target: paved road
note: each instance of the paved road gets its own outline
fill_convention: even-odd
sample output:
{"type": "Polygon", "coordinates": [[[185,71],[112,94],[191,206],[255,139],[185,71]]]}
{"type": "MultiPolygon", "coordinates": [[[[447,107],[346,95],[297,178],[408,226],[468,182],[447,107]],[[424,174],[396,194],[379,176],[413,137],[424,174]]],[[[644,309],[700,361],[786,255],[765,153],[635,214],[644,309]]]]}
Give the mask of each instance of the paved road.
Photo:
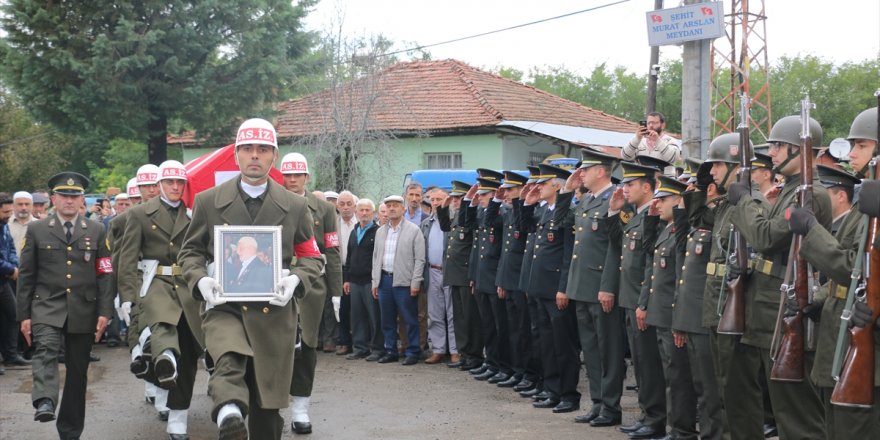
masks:
{"type": "MultiPolygon", "coordinates": [[[[311,414],[315,432],[307,439],[532,439],[536,438],[573,439],[628,439],[614,428],[592,428],[571,422],[574,416],[585,411],[556,415],[547,410],[537,410],[513,392],[471,379],[467,373],[438,366],[421,364],[409,367],[352,361],[330,354],[320,354],[311,414]]],[[[127,349],[98,346],[94,350],[103,360],[91,365],[86,426],[83,439],[165,439],[164,424],[158,420],[152,407],[144,403],[142,385],[127,370],[127,349]]],[[[57,439],[54,423],[41,424],[33,421],[33,409],[30,402],[31,374],[29,369],[7,369],[6,375],[0,377],[0,439],[57,439]]],[[[207,374],[200,370],[190,416],[189,429],[192,440],[216,439],[216,426],[209,417],[211,403],[207,395],[207,374]]],[[[624,392],[624,423],[630,422],[638,415],[634,392],[624,392]]],[[[287,424],[283,438],[294,438],[287,424]]],[[[582,377],[580,389],[584,392],[586,380],[582,377]]],[[[283,410],[284,419],[289,420],[289,410],[283,410]]],[[[589,402],[585,392],[584,404],[589,402]]]]}

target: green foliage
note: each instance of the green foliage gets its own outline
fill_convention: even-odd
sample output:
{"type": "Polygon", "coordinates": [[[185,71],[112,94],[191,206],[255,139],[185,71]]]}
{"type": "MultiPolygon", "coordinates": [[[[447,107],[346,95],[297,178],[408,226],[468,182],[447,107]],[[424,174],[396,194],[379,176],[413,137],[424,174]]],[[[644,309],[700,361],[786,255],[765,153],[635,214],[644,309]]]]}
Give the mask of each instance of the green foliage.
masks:
{"type": "Polygon", "coordinates": [[[137,169],[147,161],[147,147],[145,143],[121,139],[115,139],[110,141],[107,149],[102,158],[107,165],[103,167],[89,160],[88,165],[93,183],[92,192],[105,192],[108,187],[125,188],[128,180],[135,176],[137,169]]]}
{"type": "Polygon", "coordinates": [[[39,0],[9,0],[3,7],[2,27],[6,34],[0,42],[3,76],[38,120],[49,122],[64,132],[79,134],[85,133],[102,138],[140,139],[149,143],[151,162],[164,160],[168,120],[177,119],[198,130],[206,132],[244,116],[263,105],[276,102],[292,77],[293,61],[304,53],[312,43],[312,36],[302,31],[302,20],[314,1],[299,1],[295,7],[289,0],[144,0],[133,2],[94,0],[86,2],[47,2],[39,0]]]}

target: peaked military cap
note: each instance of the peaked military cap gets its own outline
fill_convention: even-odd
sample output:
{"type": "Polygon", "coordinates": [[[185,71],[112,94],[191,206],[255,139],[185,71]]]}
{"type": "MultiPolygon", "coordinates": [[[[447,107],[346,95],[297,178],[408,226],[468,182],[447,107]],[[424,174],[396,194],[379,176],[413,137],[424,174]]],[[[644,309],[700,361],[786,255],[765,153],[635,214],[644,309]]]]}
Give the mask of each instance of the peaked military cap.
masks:
{"type": "Polygon", "coordinates": [[[526,166],[530,173],[528,181],[525,183],[535,183],[537,180],[536,176],[540,175],[540,170],[538,166],[537,165],[531,166],[533,165],[526,166]]]}
{"type": "Polygon", "coordinates": [[[771,170],[773,169],[773,165],[772,160],[770,156],[766,154],[758,152],[754,152],[754,157],[751,162],[751,166],[754,168],[765,168],[771,170]]]}
{"type": "Polygon", "coordinates": [[[452,183],[452,189],[449,196],[462,196],[466,194],[470,189],[471,185],[461,181],[454,180],[450,183],[452,183]]]}
{"type": "Polygon", "coordinates": [[[840,187],[853,188],[856,184],[862,183],[860,179],[844,170],[839,168],[822,165],[818,165],[818,169],[819,179],[822,185],[827,188],[834,187],[840,187]]]}
{"type": "Polygon", "coordinates": [[[667,176],[661,176],[659,179],[659,185],[653,197],[655,199],[671,196],[678,196],[682,195],[687,187],[686,183],[681,182],[674,178],[667,176]]]}
{"type": "Polygon", "coordinates": [[[645,166],[652,167],[663,173],[665,172],[666,168],[672,166],[672,164],[666,161],[652,156],[646,155],[636,155],[635,162],[641,165],[645,166]]]}
{"type": "Polygon", "coordinates": [[[496,191],[501,185],[501,181],[487,178],[480,177],[476,179],[479,185],[477,193],[478,195],[486,193],[496,191]]]}
{"type": "Polygon", "coordinates": [[[491,180],[500,181],[504,178],[504,174],[500,172],[494,170],[482,168],[479,168],[476,170],[480,178],[491,180]]]}
{"type": "Polygon", "coordinates": [[[654,179],[658,170],[655,167],[647,166],[632,162],[622,162],[621,164],[623,175],[622,183],[627,183],[636,179],[645,178],[654,179]]]}
{"type": "Polygon", "coordinates": [[[76,172],[62,172],[51,177],[48,181],[48,185],[51,189],[53,193],[69,195],[83,195],[90,182],[88,178],[76,172]]]}
{"type": "Polygon", "coordinates": [[[504,171],[504,183],[499,188],[510,188],[523,185],[527,182],[528,178],[517,173],[512,171],[504,171]]]}
{"type": "Polygon", "coordinates": [[[597,165],[613,166],[617,158],[590,148],[585,148],[581,150],[582,159],[581,160],[580,168],[588,168],[597,165]]]}
{"type": "Polygon", "coordinates": [[[555,166],[547,164],[542,163],[538,165],[540,170],[540,174],[534,178],[537,178],[536,183],[542,183],[549,180],[557,178],[566,179],[571,175],[571,172],[555,166]]]}

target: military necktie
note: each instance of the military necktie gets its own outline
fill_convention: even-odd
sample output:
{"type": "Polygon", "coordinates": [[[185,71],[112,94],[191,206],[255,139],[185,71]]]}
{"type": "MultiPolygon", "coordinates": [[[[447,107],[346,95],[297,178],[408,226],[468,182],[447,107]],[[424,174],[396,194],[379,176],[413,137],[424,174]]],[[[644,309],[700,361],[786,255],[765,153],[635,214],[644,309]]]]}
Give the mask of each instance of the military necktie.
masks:
{"type": "Polygon", "coordinates": [[[64,223],[64,225],[66,233],[66,238],[68,243],[70,243],[72,236],[72,227],[73,227],[72,223],[68,221],[64,223]]]}

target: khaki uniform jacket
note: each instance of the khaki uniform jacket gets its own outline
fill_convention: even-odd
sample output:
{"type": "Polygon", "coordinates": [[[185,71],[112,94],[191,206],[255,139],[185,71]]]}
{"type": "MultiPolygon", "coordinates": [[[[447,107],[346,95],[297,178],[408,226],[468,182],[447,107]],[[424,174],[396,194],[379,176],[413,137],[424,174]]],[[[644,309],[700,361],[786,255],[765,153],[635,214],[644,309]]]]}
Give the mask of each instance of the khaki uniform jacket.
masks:
{"type": "MultiPolygon", "coordinates": [[[[119,294],[119,255],[127,217],[125,212],[124,212],[113,217],[108,223],[106,238],[107,244],[111,252],[113,266],[115,269],[112,278],[111,287],[114,295],[119,294]]],[[[120,296],[120,303],[124,302],[120,296]]]]}
{"type": "Polygon", "coordinates": [[[620,283],[619,295],[617,299],[620,307],[632,310],[638,309],[642,288],[647,289],[645,282],[648,262],[648,251],[652,248],[657,236],[659,218],[655,216],[647,216],[648,208],[646,207],[639,213],[635,213],[624,222],[627,217],[625,211],[609,219],[610,239],[622,243],[619,269],[620,283]]]}
{"type": "Polygon", "coordinates": [[[166,206],[158,196],[146,202],[130,208],[127,212],[121,249],[118,253],[120,298],[121,302],[131,301],[133,303],[142,302],[144,324],[164,323],[176,326],[183,314],[197,341],[204,347],[204,334],[201,327],[200,304],[188,291],[183,276],[171,276],[155,275],[144,298],[139,297],[142,281],[137,265],[139,260],[157,260],[160,266],[179,265],[178,257],[190,220],[183,202],[179,206],[176,218],[173,220],[166,206]]]}
{"type": "MultiPolygon", "coordinates": [[[[769,350],[776,325],[780,298],[780,289],[783,279],[791,242],[793,236],[786,218],[786,209],[795,206],[795,192],[801,181],[800,175],[788,177],[776,202],[768,207],[767,203],[751,198],[743,198],[732,210],[731,221],[745,238],[751,248],[758,253],[756,261],[766,260],[773,263],[769,274],[754,270],[749,277],[746,290],[746,328],[741,342],[769,350]]],[[[813,184],[813,202],[815,216],[821,226],[829,230],[831,222],[831,203],[826,189],[814,177],[813,184]]]]}
{"type": "Polygon", "coordinates": [[[337,228],[338,224],[335,207],[330,203],[319,199],[310,192],[306,191],[306,196],[313,220],[312,227],[315,239],[321,252],[326,258],[325,273],[316,279],[311,288],[299,302],[299,314],[303,340],[309,347],[316,347],[318,343],[318,333],[327,293],[332,291],[335,297],[342,294],[342,268],[337,228]]]}
{"type": "Polygon", "coordinates": [[[677,277],[682,260],[678,255],[686,244],[687,224],[687,217],[684,209],[674,208],[674,218],[672,224],[659,223],[660,231],[657,239],[649,254],[651,261],[647,269],[646,282],[649,286],[647,290],[643,289],[639,301],[639,306],[645,306],[647,311],[646,324],[656,327],[667,329],[672,328],[672,320],[677,277]]]}
{"type": "Polygon", "coordinates": [[[447,247],[444,254],[443,273],[443,281],[445,285],[454,286],[468,286],[468,271],[471,248],[473,241],[473,230],[475,226],[475,218],[469,219],[466,213],[468,203],[462,201],[458,211],[451,216],[450,211],[451,207],[438,207],[437,218],[440,223],[441,230],[447,233],[447,247]],[[470,225],[466,222],[470,220],[470,225]]]}
{"type": "Polygon", "coordinates": [[[598,291],[614,294],[616,301],[620,280],[620,272],[612,269],[619,267],[621,252],[620,241],[610,241],[608,226],[608,201],[616,187],[612,186],[591,200],[582,200],[574,210],[574,246],[570,262],[563,262],[570,265],[567,295],[569,299],[593,303],[598,303],[598,291]]]}
{"type": "MultiPolygon", "coordinates": [[[[262,206],[255,219],[251,218],[241,196],[239,177],[198,194],[194,202],[192,218],[178,258],[183,267],[184,277],[194,298],[202,300],[197,284],[200,279],[207,276],[207,264],[214,262],[214,225],[282,225],[281,240],[282,264],[300,278],[296,296],[309,292],[314,281],[320,274],[323,264],[312,230],[313,221],[306,198],[291,193],[269,178],[262,206]]],[[[297,321],[297,308],[295,300],[280,308],[263,302],[227,303],[205,311],[203,318],[206,348],[216,360],[230,351],[252,357],[260,407],[267,409],[287,407],[293,368],[293,359],[297,321]]]]}
{"type": "Polygon", "coordinates": [[[67,333],[94,333],[98,316],[111,317],[113,312],[112,274],[113,270],[104,227],[101,223],[79,217],[75,218],[71,240],[67,241],[63,223],[57,216],[53,215],[42,220],[29,222],[21,254],[17,290],[17,321],[31,319],[33,324],[43,324],[61,328],[67,323],[67,333]]]}
{"type": "Polygon", "coordinates": [[[684,251],[678,255],[679,261],[682,261],[673,304],[672,329],[676,331],[699,334],[708,334],[707,328],[702,325],[702,319],[705,289],[707,278],[706,269],[712,246],[712,231],[707,229],[691,229],[684,251]]]}

